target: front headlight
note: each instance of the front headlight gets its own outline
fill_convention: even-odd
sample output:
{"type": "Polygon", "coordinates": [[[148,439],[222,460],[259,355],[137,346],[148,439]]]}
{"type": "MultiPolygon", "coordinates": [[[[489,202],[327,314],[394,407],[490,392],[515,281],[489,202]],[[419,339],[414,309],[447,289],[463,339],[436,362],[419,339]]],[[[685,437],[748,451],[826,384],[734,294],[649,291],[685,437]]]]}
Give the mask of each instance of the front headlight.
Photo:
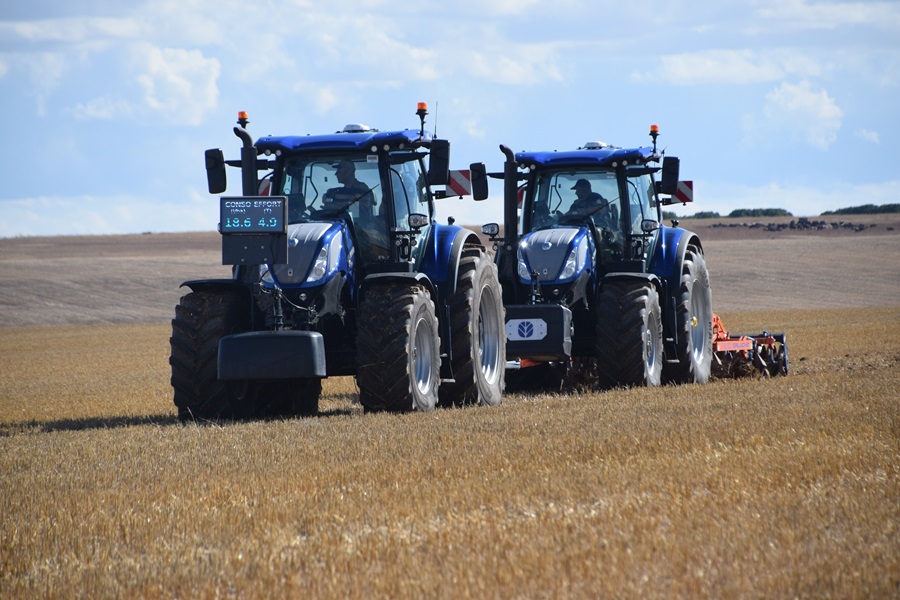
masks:
{"type": "Polygon", "coordinates": [[[560,275],[560,279],[567,279],[572,277],[577,271],[577,255],[578,247],[572,249],[567,258],[560,275]]]}
{"type": "Polygon", "coordinates": [[[520,278],[526,281],[531,281],[531,273],[525,260],[524,245],[520,244],[517,251],[518,273],[520,278]]]}
{"type": "Polygon", "coordinates": [[[331,238],[326,240],[322,247],[316,255],[307,277],[307,283],[316,283],[331,276],[340,266],[343,249],[343,242],[340,234],[335,234],[331,238]]]}
{"type": "Polygon", "coordinates": [[[579,274],[585,268],[587,261],[587,253],[588,249],[586,240],[581,240],[570,252],[567,257],[559,276],[559,280],[567,280],[572,278],[579,274]]]}
{"type": "Polygon", "coordinates": [[[310,284],[320,280],[329,272],[328,249],[329,245],[325,245],[321,249],[318,254],[311,269],[310,273],[307,280],[310,284]]]}

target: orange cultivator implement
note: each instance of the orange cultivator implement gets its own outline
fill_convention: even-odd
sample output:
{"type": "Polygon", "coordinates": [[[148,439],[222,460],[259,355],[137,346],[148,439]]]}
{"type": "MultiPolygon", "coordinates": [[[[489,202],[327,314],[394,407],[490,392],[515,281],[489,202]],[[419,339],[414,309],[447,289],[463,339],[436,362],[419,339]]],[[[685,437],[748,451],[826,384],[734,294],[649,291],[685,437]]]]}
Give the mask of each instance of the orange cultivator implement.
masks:
{"type": "Polygon", "coordinates": [[[765,331],[757,335],[739,335],[731,334],[727,331],[718,315],[713,314],[713,373],[720,377],[735,378],[755,374],[768,377],[788,374],[788,355],[785,334],[771,334],[765,331]]]}

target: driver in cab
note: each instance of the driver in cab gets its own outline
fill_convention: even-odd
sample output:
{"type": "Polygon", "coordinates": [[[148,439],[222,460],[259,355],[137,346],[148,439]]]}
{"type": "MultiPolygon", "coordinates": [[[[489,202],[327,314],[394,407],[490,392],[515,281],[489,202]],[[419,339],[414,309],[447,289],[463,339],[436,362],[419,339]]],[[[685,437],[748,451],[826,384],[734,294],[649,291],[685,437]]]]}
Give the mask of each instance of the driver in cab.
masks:
{"type": "Polygon", "coordinates": [[[336,166],[335,176],[342,187],[331,188],[324,193],[323,198],[326,208],[344,209],[352,204],[361,200],[364,196],[369,195],[365,203],[361,203],[361,211],[367,209],[370,214],[374,203],[370,188],[356,178],[356,168],[352,160],[342,159],[336,166]]]}
{"type": "Polygon", "coordinates": [[[571,189],[575,191],[576,198],[567,212],[565,213],[564,217],[569,218],[587,218],[592,216],[602,209],[608,206],[609,202],[598,193],[592,191],[591,183],[586,179],[577,179],[575,184],[571,189]]]}

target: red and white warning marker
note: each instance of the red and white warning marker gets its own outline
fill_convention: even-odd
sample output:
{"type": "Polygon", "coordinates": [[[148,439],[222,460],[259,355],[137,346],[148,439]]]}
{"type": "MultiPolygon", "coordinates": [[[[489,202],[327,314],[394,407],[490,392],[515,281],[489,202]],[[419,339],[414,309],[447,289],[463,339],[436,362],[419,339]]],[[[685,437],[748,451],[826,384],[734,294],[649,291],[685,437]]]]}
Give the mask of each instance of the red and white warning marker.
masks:
{"type": "Polygon", "coordinates": [[[452,170],[448,172],[450,175],[446,190],[448,196],[456,195],[457,196],[471,195],[472,191],[471,174],[469,170],[452,170]]]}
{"type": "Polygon", "coordinates": [[[674,197],[677,201],[684,203],[693,202],[693,181],[678,181],[677,188],[674,197]]]}

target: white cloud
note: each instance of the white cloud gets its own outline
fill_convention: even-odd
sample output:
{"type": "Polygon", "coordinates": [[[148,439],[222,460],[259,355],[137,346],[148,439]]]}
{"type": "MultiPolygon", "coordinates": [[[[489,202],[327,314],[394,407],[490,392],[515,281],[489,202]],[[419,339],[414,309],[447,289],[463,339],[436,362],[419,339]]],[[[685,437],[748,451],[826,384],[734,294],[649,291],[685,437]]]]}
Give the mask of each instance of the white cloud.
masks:
{"type": "Polygon", "coordinates": [[[809,80],[795,84],[784,82],[767,94],[761,115],[746,115],[742,118],[746,142],[756,143],[761,140],[766,140],[776,135],[783,139],[799,140],[821,150],[826,150],[833,144],[842,125],[844,113],[825,89],[814,89],[809,80]]]}
{"type": "Polygon", "coordinates": [[[207,58],[198,50],[147,47],[142,50],[140,58],[144,72],[136,78],[145,91],[144,100],[147,106],[160,113],[171,122],[190,125],[198,125],[202,123],[207,113],[216,108],[219,94],[217,84],[220,68],[220,64],[217,58],[207,58]]]}
{"type": "Polygon", "coordinates": [[[58,43],[71,44],[90,43],[105,39],[134,39],[140,35],[142,27],[137,20],[129,18],[72,17],[29,21],[0,22],[0,36],[19,44],[25,43],[34,44],[58,43]]]}
{"type": "Polygon", "coordinates": [[[843,112],[825,90],[814,90],[809,81],[803,81],[798,84],[783,83],[767,95],[764,115],[770,125],[800,134],[809,144],[823,150],[827,149],[835,140],[842,123],[843,112]]]}
{"type": "Polygon", "coordinates": [[[332,86],[309,86],[312,90],[313,102],[317,112],[320,114],[326,113],[333,108],[339,103],[339,95],[332,86]]]}
{"type": "Polygon", "coordinates": [[[878,132],[861,128],[854,131],[854,135],[866,141],[871,142],[876,144],[880,143],[880,137],[878,132]]]}
{"type": "Polygon", "coordinates": [[[660,57],[660,65],[655,71],[648,73],[633,73],[631,77],[633,81],[640,83],[656,83],[661,81],[681,85],[708,84],[728,84],[737,85],[763,83],[781,80],[787,76],[811,77],[820,75],[824,69],[817,61],[793,50],[758,51],[746,49],[740,50],[724,50],[720,49],[699,52],[668,55],[660,57]]]}
{"type": "Polygon", "coordinates": [[[541,4],[541,0],[479,0],[473,3],[475,11],[480,11],[495,16],[514,15],[527,14],[530,10],[535,10],[535,6],[541,4]]]}
{"type": "Polygon", "coordinates": [[[837,29],[852,25],[865,25],[887,30],[895,30],[900,24],[900,9],[895,2],[810,2],[806,0],[770,0],[757,6],[754,16],[765,21],[765,26],[753,25],[750,30],[760,33],[771,33],[773,28],[782,30],[837,29]]]}
{"type": "Polygon", "coordinates": [[[520,86],[532,86],[563,81],[564,77],[553,44],[508,44],[494,48],[486,48],[482,51],[461,52],[455,65],[460,72],[468,71],[468,74],[492,83],[520,86]]]}
{"type": "Polygon", "coordinates": [[[465,131],[470,137],[481,140],[486,139],[484,127],[478,118],[471,117],[463,120],[462,125],[463,131],[465,131]]]}
{"type": "Polygon", "coordinates": [[[131,117],[135,112],[135,107],[129,102],[107,96],[103,96],[91,100],[86,103],[78,103],[71,111],[75,118],[81,120],[110,120],[131,117]]]}
{"type": "Polygon", "coordinates": [[[52,92],[59,86],[66,69],[66,59],[61,53],[42,53],[28,59],[29,77],[37,103],[36,113],[40,116],[45,116],[47,111],[47,101],[52,92]]]}

